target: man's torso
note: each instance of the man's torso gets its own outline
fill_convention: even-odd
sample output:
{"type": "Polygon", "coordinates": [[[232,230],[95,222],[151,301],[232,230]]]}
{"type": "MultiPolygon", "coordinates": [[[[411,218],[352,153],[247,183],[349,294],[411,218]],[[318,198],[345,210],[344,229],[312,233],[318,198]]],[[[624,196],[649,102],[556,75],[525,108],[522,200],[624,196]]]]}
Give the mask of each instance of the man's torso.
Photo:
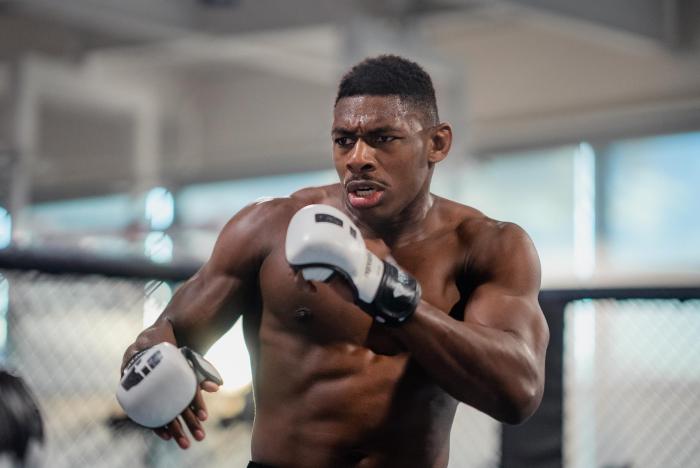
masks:
{"type": "MultiPolygon", "coordinates": [[[[246,338],[253,357],[256,410],[252,451],[254,460],[280,466],[414,466],[418,467],[445,466],[449,449],[449,433],[457,402],[434,383],[426,373],[382,326],[374,325],[371,318],[328,285],[304,282],[287,264],[283,253],[287,220],[271,220],[269,236],[270,248],[259,272],[259,310],[245,311],[246,338]]],[[[437,197],[429,221],[417,237],[391,249],[391,256],[420,282],[424,301],[460,319],[469,294],[464,265],[470,249],[461,228],[466,219],[484,217],[476,211],[437,197]]],[[[290,215],[305,204],[324,203],[341,207],[333,188],[329,187],[306,195],[302,200],[290,200],[290,215]]],[[[388,249],[380,240],[366,239],[367,248],[384,257],[388,249]]]]}

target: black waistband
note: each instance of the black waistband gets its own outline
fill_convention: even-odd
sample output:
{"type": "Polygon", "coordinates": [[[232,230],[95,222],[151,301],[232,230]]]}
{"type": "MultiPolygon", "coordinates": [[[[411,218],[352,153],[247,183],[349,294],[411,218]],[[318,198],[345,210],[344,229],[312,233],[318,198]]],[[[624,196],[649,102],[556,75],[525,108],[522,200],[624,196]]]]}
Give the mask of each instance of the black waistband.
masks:
{"type": "Polygon", "coordinates": [[[247,468],[277,468],[272,465],[265,464],[263,463],[259,463],[252,461],[250,461],[247,466],[247,468]]]}

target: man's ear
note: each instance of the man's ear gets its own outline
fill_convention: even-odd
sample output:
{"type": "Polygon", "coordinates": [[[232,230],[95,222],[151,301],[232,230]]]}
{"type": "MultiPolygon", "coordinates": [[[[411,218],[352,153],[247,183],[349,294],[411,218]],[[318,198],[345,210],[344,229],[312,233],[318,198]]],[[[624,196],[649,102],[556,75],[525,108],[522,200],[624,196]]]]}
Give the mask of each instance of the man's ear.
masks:
{"type": "Polygon", "coordinates": [[[433,131],[430,142],[430,150],[428,156],[428,161],[432,166],[446,158],[450,149],[452,142],[452,130],[449,124],[444,122],[437,125],[433,131]]]}

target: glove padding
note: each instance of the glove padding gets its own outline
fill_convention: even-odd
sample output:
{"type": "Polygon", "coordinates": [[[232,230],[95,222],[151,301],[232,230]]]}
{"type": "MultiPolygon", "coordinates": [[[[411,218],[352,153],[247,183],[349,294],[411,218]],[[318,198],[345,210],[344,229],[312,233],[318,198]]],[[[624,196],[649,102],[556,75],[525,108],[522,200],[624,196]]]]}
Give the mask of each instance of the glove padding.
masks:
{"type": "Polygon", "coordinates": [[[404,322],[413,314],[420,300],[421,294],[420,285],[412,276],[393,265],[380,259],[367,249],[359,230],[346,214],[331,206],[317,204],[304,207],[293,216],[288,227],[285,248],[287,261],[293,268],[301,270],[303,277],[307,280],[326,281],[335,271],[345,277],[354,289],[355,302],[378,322],[389,325],[398,325],[404,322]]]}
{"type": "Polygon", "coordinates": [[[137,423],[145,427],[154,428],[162,427],[172,421],[190,405],[196,394],[199,384],[207,379],[219,385],[224,382],[215,368],[198,353],[186,347],[178,348],[166,341],[141,351],[131,358],[125,369],[116,393],[117,400],[128,416],[137,423]]]}

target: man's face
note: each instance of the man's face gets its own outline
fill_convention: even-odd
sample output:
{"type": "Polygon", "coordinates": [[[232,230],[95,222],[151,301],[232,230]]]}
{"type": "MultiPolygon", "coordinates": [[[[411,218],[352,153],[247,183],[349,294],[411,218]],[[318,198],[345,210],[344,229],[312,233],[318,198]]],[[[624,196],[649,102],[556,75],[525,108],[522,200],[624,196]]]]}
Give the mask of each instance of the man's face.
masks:
{"type": "Polygon", "coordinates": [[[357,213],[374,218],[385,218],[398,214],[417,197],[421,191],[428,192],[430,169],[428,153],[431,127],[425,126],[419,113],[403,103],[398,96],[354,96],[340,99],[335,106],[332,133],[334,163],[344,189],[346,205],[357,213]]]}

